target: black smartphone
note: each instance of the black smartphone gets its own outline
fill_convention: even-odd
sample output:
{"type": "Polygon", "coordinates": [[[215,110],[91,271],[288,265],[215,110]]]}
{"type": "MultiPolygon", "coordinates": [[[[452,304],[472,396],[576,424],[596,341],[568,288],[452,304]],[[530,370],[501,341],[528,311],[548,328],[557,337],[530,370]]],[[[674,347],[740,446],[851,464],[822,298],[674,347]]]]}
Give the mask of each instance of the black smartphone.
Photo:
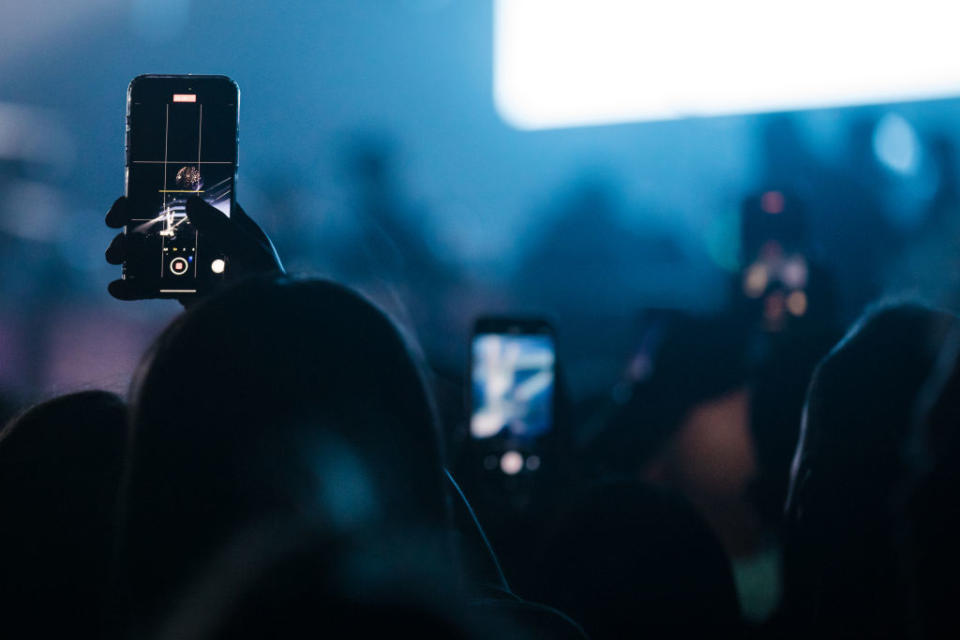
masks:
{"type": "Polygon", "coordinates": [[[238,153],[238,123],[239,87],[227,76],[161,75],[141,75],[131,81],[127,94],[126,159],[126,195],[134,215],[125,229],[127,239],[123,278],[129,281],[146,297],[179,298],[203,292],[229,276],[229,257],[205,245],[202,238],[186,218],[185,205],[189,197],[198,196],[229,217],[234,206],[238,153]]]}
{"type": "Polygon", "coordinates": [[[478,440],[497,439],[521,448],[550,433],[554,425],[556,366],[555,334],[551,326],[546,320],[535,318],[481,317],[475,322],[470,351],[471,406],[469,432],[471,437],[478,440]]]}

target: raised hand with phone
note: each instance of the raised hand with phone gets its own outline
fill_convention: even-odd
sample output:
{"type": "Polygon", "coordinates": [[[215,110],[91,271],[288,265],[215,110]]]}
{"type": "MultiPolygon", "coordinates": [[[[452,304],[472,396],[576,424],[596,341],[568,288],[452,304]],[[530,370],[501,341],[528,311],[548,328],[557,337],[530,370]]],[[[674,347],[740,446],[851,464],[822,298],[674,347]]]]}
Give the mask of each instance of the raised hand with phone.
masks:
{"type": "Polygon", "coordinates": [[[122,229],[105,252],[108,263],[123,265],[122,277],[109,284],[108,291],[117,299],[176,298],[186,305],[246,275],[284,271],[270,239],[235,202],[239,92],[237,85],[225,76],[192,76],[145,75],[136,77],[130,84],[127,98],[126,195],[116,201],[105,218],[109,227],[122,229]]]}
{"type": "MultiPolygon", "coordinates": [[[[225,255],[231,271],[231,281],[250,275],[284,271],[281,261],[271,240],[238,204],[234,206],[232,216],[228,219],[219,211],[198,197],[192,197],[186,201],[186,216],[205,243],[209,244],[218,255],[225,255]]],[[[133,300],[157,297],[154,291],[141,287],[127,279],[118,279],[109,283],[108,290],[113,297],[122,300],[133,300]]],[[[137,215],[131,210],[128,198],[122,196],[116,200],[106,216],[106,225],[112,228],[123,228],[137,215]]],[[[105,252],[107,263],[121,265],[127,260],[127,234],[121,231],[113,240],[105,252]]],[[[188,303],[188,297],[184,296],[180,301],[188,303]]]]}

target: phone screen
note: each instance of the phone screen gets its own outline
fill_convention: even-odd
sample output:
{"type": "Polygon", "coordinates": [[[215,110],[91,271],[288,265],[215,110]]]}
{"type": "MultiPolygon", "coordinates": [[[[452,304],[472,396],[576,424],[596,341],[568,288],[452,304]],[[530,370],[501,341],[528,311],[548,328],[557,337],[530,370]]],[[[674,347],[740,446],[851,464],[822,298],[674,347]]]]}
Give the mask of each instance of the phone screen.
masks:
{"type": "Polygon", "coordinates": [[[472,343],[472,370],[471,374],[472,406],[470,433],[473,438],[484,439],[498,436],[522,440],[532,440],[549,432],[553,424],[555,368],[555,348],[553,335],[547,333],[479,332],[474,335],[472,343]]]}
{"type": "Polygon", "coordinates": [[[127,166],[127,196],[136,215],[127,226],[128,254],[124,267],[124,278],[138,280],[147,289],[160,296],[176,296],[198,292],[207,282],[225,277],[228,257],[205,249],[197,232],[187,219],[185,205],[189,197],[197,195],[229,217],[234,201],[234,187],[237,164],[237,130],[239,91],[231,79],[220,76],[140,76],[132,82],[128,91],[127,166]]]}

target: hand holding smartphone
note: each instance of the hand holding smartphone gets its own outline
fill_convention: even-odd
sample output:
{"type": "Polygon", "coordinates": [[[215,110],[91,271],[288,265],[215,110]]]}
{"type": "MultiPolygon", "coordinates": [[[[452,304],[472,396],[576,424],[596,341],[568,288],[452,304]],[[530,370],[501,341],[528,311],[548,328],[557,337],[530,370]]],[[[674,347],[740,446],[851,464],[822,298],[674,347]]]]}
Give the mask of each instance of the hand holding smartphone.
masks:
{"type": "Polygon", "coordinates": [[[106,253],[107,262],[123,265],[122,278],[109,283],[109,292],[119,299],[177,298],[184,302],[194,299],[243,274],[283,270],[270,240],[235,202],[239,88],[226,76],[174,76],[148,75],[136,77],[129,85],[127,98],[126,195],[116,201],[107,216],[107,226],[125,229],[111,244],[106,253]]]}

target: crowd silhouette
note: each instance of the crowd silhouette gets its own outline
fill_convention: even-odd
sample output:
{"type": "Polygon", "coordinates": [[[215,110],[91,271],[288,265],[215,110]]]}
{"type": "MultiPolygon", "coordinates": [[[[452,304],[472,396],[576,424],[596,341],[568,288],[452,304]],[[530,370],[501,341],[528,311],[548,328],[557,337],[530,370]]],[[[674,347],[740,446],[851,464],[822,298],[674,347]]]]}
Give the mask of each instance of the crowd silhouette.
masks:
{"type": "MultiPolygon", "coordinates": [[[[804,637],[953,638],[952,582],[960,562],[952,536],[958,519],[958,420],[960,416],[960,318],[917,303],[889,301],[870,309],[835,346],[828,326],[806,324],[788,334],[756,320],[753,306],[726,317],[656,313],[617,393],[586,417],[570,409],[559,374],[554,434],[538,445],[544,468],[510,477],[484,465],[447,421],[458,415],[457,377],[434,368],[410,333],[364,295],[331,280],[289,277],[266,234],[241,210],[228,221],[199,199],[190,200],[186,214],[210,243],[231,257],[237,279],[203,299],[183,298],[185,308],[145,352],[125,398],[94,390],[50,399],[15,416],[0,433],[0,623],[7,637],[217,638],[422,636],[441,638],[804,637]]],[[[121,228],[132,215],[122,197],[106,216],[109,227],[121,228]]],[[[126,249],[121,233],[107,251],[108,263],[121,264],[126,249]]],[[[145,297],[118,281],[109,284],[113,296],[127,300],[145,297]]],[[[368,160],[365,170],[375,180],[378,168],[368,160]]]]}

